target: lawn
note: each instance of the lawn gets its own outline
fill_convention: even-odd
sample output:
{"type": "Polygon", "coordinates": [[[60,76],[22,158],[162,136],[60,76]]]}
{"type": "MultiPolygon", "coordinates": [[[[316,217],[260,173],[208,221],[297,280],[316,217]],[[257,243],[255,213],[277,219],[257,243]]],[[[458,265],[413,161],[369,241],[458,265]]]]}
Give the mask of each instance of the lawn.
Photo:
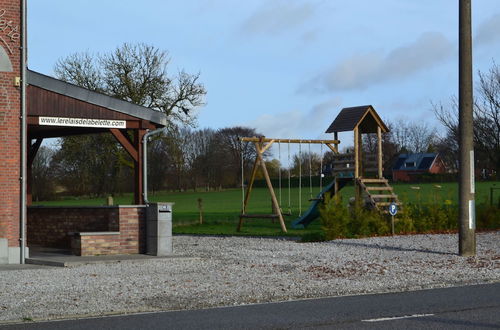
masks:
{"type": "MultiPolygon", "coordinates": [[[[174,233],[181,233],[245,235],[283,235],[278,222],[272,224],[271,220],[247,219],[240,233],[236,232],[236,227],[241,209],[242,193],[240,189],[228,189],[223,191],[175,192],[161,192],[149,195],[150,201],[175,202],[173,215],[174,223],[174,233]],[[195,224],[199,221],[198,198],[202,199],[204,225],[195,224]]],[[[393,186],[400,199],[403,203],[417,203],[426,204],[436,201],[443,204],[446,200],[456,205],[458,197],[458,187],[456,183],[394,184],[393,186]]],[[[299,214],[299,188],[292,188],[290,194],[291,216],[286,217],[287,226],[290,236],[300,236],[321,231],[319,221],[315,221],[305,230],[292,230],[290,224],[299,214]]],[[[271,213],[271,199],[267,188],[254,188],[246,213],[271,213]]],[[[62,200],[33,203],[37,205],[58,205],[62,206],[105,205],[105,199],[66,198],[62,200]]],[[[489,204],[491,187],[500,187],[500,182],[476,182],[476,205],[489,204]]],[[[309,187],[301,189],[302,214],[309,208],[311,193],[309,187]]],[[[130,205],[133,198],[131,194],[126,194],[114,197],[115,204],[130,205]]],[[[288,212],[288,189],[281,189],[281,204],[284,212],[288,212]]],[[[341,191],[344,200],[347,201],[354,193],[353,185],[344,187],[341,191]]],[[[494,197],[497,204],[500,197],[500,190],[496,190],[494,197]]],[[[319,187],[313,187],[312,196],[314,197],[319,191],[319,187]]],[[[279,199],[280,191],[276,188],[276,193],[279,199]]]]}

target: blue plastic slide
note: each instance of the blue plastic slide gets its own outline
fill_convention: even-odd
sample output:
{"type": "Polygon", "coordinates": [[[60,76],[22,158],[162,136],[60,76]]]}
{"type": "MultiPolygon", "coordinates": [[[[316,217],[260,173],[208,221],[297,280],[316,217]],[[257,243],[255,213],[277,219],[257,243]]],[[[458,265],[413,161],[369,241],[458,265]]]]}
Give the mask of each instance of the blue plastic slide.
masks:
{"type": "MultiPolygon", "coordinates": [[[[306,227],[313,221],[319,217],[319,210],[318,208],[319,204],[323,202],[323,198],[325,193],[330,192],[333,196],[334,192],[335,179],[330,184],[325,187],[316,197],[313,201],[308,210],[300,217],[292,222],[292,227],[295,229],[302,229],[306,227]]],[[[346,180],[339,180],[339,189],[343,188],[347,182],[346,180]]]]}

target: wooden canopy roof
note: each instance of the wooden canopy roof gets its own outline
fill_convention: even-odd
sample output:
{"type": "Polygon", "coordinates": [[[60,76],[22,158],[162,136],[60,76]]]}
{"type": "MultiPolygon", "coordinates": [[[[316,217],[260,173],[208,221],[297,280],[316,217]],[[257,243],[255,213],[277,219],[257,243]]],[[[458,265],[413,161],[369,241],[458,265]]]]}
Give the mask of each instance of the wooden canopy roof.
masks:
{"type": "Polygon", "coordinates": [[[27,91],[28,102],[27,107],[29,131],[29,137],[33,139],[42,138],[59,137],[73,135],[98,133],[108,131],[108,128],[83,127],[81,126],[41,125],[40,117],[52,117],[74,119],[80,119],[113,120],[126,121],[126,127],[120,127],[127,129],[153,129],[166,126],[167,119],[164,113],[118,99],[77,86],[36,72],[28,70],[27,79],[28,86],[27,91]]]}
{"type": "Polygon", "coordinates": [[[27,79],[27,102],[28,144],[29,151],[27,159],[28,177],[28,187],[27,198],[29,204],[31,199],[31,188],[30,181],[32,164],[43,139],[76,135],[103,133],[111,133],[129,154],[134,161],[134,200],[136,204],[144,204],[143,187],[143,150],[141,142],[148,129],[154,129],[163,127],[167,125],[167,118],[164,113],[105,95],[32,71],[28,70],[27,79]],[[33,144],[30,140],[37,140],[33,144]]]}
{"type": "Polygon", "coordinates": [[[362,133],[376,133],[379,126],[384,133],[389,132],[388,127],[383,122],[371,104],[353,107],[343,108],[339,114],[328,128],[325,133],[352,131],[357,127],[361,130],[362,133]]]}

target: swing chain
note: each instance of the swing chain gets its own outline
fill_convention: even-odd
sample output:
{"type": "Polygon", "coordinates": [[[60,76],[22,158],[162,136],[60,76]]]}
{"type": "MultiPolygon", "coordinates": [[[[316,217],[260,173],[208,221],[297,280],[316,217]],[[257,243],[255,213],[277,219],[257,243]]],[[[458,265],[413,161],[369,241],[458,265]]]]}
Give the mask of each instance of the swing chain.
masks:
{"type": "Polygon", "coordinates": [[[288,147],[288,212],[289,214],[293,213],[291,211],[291,166],[290,147],[290,140],[287,145],[288,147]]]}
{"type": "Polygon", "coordinates": [[[320,188],[320,192],[322,192],[323,173],[323,144],[321,144],[320,147],[320,182],[319,184],[320,188]]]}
{"type": "Polygon", "coordinates": [[[299,141],[299,216],[303,215],[302,214],[302,194],[301,190],[302,186],[302,151],[301,144],[299,141]]]}
{"type": "Polygon", "coordinates": [[[281,164],[281,142],[278,142],[278,153],[279,169],[278,167],[279,175],[279,202],[280,208],[281,210],[282,200],[282,183],[281,164]]]}
{"type": "Polygon", "coordinates": [[[312,182],[312,156],[311,149],[311,145],[309,142],[308,146],[309,158],[309,185],[310,199],[313,199],[312,182]]]}
{"type": "Polygon", "coordinates": [[[245,212],[245,204],[244,202],[245,198],[244,179],[244,143],[241,139],[241,151],[240,155],[241,159],[241,180],[242,198],[242,214],[246,213],[245,212]]]}

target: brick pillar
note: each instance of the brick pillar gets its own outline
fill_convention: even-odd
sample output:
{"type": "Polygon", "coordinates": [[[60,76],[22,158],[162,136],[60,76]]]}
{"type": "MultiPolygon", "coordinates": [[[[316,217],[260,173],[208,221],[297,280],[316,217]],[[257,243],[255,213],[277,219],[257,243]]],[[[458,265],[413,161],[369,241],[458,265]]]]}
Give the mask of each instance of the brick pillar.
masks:
{"type": "Polygon", "coordinates": [[[20,79],[21,73],[20,63],[21,57],[20,47],[21,43],[20,33],[21,29],[21,0],[0,0],[0,239],[7,239],[9,250],[19,247],[20,227],[20,174],[21,166],[20,161],[21,147],[21,123],[20,119],[21,111],[21,92],[20,87],[16,85],[16,78],[20,79]]]}

